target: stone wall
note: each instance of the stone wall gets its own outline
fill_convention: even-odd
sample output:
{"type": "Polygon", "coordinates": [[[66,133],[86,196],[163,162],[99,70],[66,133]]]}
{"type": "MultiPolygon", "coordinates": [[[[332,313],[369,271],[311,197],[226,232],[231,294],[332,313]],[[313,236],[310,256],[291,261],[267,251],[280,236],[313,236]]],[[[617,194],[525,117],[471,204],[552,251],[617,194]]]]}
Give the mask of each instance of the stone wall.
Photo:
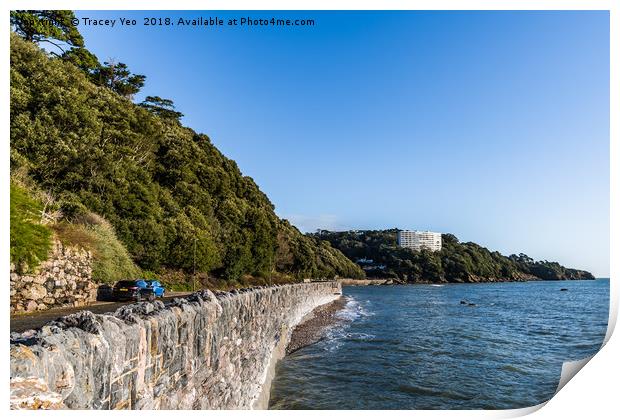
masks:
{"type": "Polygon", "coordinates": [[[385,285],[394,284],[394,279],[340,279],[339,282],[344,286],[358,286],[379,285],[385,285]]]}
{"type": "Polygon", "coordinates": [[[49,258],[41,264],[33,273],[19,274],[11,264],[10,283],[10,303],[11,313],[32,312],[38,310],[44,310],[55,307],[71,306],[76,307],[86,305],[96,300],[97,292],[97,286],[91,279],[92,269],[91,265],[92,261],[91,253],[80,248],[63,246],[59,241],[54,241],[49,258]]]}
{"type": "Polygon", "coordinates": [[[11,408],[137,409],[233,409],[266,408],[270,378],[277,357],[282,355],[293,326],[314,308],[338,298],[342,290],[336,281],[245,289],[215,294],[209,291],[197,292],[184,299],[176,299],[166,306],[161,302],[132,304],[122,307],[113,314],[96,315],[85,311],[55,321],[31,336],[16,334],[12,335],[10,365],[11,375],[11,408]]]}

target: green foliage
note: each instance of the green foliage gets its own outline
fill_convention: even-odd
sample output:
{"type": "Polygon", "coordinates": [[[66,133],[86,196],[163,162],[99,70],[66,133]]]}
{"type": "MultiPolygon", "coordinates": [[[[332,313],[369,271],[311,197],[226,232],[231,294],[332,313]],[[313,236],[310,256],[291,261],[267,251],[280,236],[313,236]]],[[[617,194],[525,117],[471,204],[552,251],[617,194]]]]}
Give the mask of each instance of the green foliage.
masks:
{"type": "Polygon", "coordinates": [[[159,96],[147,96],[143,102],[139,104],[142,107],[153,113],[161,118],[174,120],[179,121],[183,114],[175,110],[174,104],[172,100],[160,98],[159,96]]]}
{"type": "Polygon", "coordinates": [[[554,280],[565,279],[592,279],[595,277],[590,273],[583,270],[574,269],[565,267],[556,262],[542,261],[536,261],[524,254],[515,255],[513,254],[508,257],[519,269],[523,270],[538,278],[554,280]]]}
{"type": "Polygon", "coordinates": [[[174,270],[183,273],[209,273],[232,284],[247,276],[272,279],[278,270],[286,278],[347,276],[356,277],[363,276],[362,270],[326,243],[306,237],[276,216],[272,204],[251,178],[242,175],[235,162],[223,156],[206,135],[196,133],[153,107],[172,110],[172,102],[153,97],[146,106],[135,105],[124,97],[126,91],[116,92],[92,83],[88,74],[65,59],[50,58],[35,46],[11,35],[11,170],[23,170],[41,188],[54,194],[67,218],[76,220],[91,212],[97,213],[110,222],[118,238],[140,269],[155,272],[174,270]]]}
{"type": "Polygon", "coordinates": [[[337,276],[348,278],[364,278],[365,274],[360,267],[348,259],[342,257],[341,252],[334,248],[327,242],[308,235],[303,235],[291,224],[285,220],[279,223],[278,230],[278,251],[276,257],[276,267],[278,271],[292,273],[297,279],[310,278],[330,278],[337,276]]]}
{"type": "Polygon", "coordinates": [[[95,214],[89,213],[78,218],[72,223],[63,222],[55,225],[54,229],[59,240],[64,244],[82,247],[91,251],[93,259],[93,269],[92,276],[95,281],[105,283],[113,283],[120,279],[127,278],[135,278],[139,276],[141,271],[134,263],[124,246],[117,238],[113,228],[106,220],[95,214]]]}
{"type": "Polygon", "coordinates": [[[580,270],[568,269],[555,262],[535,261],[525,254],[504,256],[497,252],[493,252],[472,242],[462,243],[452,234],[442,234],[442,250],[438,252],[423,250],[418,252],[397,246],[397,229],[338,232],[319,231],[311,237],[326,240],[354,261],[360,261],[369,277],[396,278],[410,282],[466,282],[539,279],[587,279],[594,278],[591,273],[580,270]]]}
{"type": "Polygon", "coordinates": [[[125,63],[105,62],[102,66],[96,56],[84,47],[84,41],[75,24],[76,17],[72,11],[64,10],[19,10],[11,12],[11,26],[16,34],[28,41],[39,43],[48,43],[60,50],[60,54],[54,51],[50,54],[61,58],[81,69],[95,85],[106,87],[126,98],[132,98],[144,85],[147,76],[132,73],[125,63]]]}
{"type": "Polygon", "coordinates": [[[112,90],[122,96],[129,98],[133,97],[144,85],[146,76],[131,73],[126,64],[124,63],[105,62],[102,66],[97,67],[93,72],[91,78],[97,85],[106,87],[112,90]]]}
{"type": "Polygon", "coordinates": [[[98,59],[95,55],[85,48],[81,47],[75,47],[77,48],[72,48],[64,53],[61,57],[65,60],[71,63],[82,70],[85,73],[89,75],[94,78],[94,74],[101,66],[98,59]]]}
{"type": "Polygon", "coordinates": [[[93,252],[93,257],[94,261],[93,268],[93,279],[98,282],[113,283],[119,279],[126,278],[136,278],[140,272],[139,268],[134,264],[126,249],[116,237],[115,233],[111,225],[104,221],[104,222],[93,226],[90,228],[95,238],[95,246],[93,252]]]}
{"type": "Polygon", "coordinates": [[[41,261],[45,260],[51,248],[51,232],[49,228],[39,223],[40,213],[43,208],[42,204],[30,195],[26,189],[12,182],[10,185],[10,254],[11,262],[15,265],[17,270],[25,272],[35,268],[41,261]]]}
{"type": "Polygon", "coordinates": [[[53,39],[73,46],[84,47],[83,39],[77,28],[73,22],[75,16],[73,12],[68,10],[16,10],[10,12],[10,19],[11,25],[16,33],[28,41],[37,42],[49,42],[55,45],[58,45],[50,40],[53,39]]]}

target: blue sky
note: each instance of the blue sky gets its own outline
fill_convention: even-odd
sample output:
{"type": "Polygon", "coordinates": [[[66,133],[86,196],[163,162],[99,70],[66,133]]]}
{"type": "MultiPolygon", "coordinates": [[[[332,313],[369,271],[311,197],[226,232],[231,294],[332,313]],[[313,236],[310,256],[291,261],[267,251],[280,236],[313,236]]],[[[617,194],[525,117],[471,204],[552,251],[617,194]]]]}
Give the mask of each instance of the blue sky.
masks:
{"type": "Polygon", "coordinates": [[[549,259],[605,276],[609,274],[609,16],[607,12],[257,12],[144,12],[76,12],[78,17],[108,18],[133,17],[140,25],[132,28],[79,27],[89,48],[103,61],[110,58],[127,63],[134,72],[147,75],[146,85],[137,100],[149,94],[172,99],[185,115],[182,123],[210,136],[214,144],[227,156],[237,161],[244,174],[252,177],[275,204],[276,212],[303,230],[407,228],[451,232],[464,241],[472,241],[507,254],[524,252],[537,259],[549,259]],[[243,17],[314,18],[316,26],[287,28],[247,27],[190,28],[141,26],[142,17],[243,17]]]}

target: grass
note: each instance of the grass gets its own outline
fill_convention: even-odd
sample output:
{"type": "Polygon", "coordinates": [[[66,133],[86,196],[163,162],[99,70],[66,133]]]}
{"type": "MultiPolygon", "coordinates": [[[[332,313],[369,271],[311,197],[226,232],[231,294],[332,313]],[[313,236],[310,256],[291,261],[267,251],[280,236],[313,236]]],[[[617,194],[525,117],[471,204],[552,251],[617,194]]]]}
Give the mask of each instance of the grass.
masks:
{"type": "Polygon", "coordinates": [[[129,279],[138,277],[141,273],[140,269],[135,265],[125,247],[117,238],[113,228],[106,220],[93,213],[91,213],[72,223],[65,222],[57,223],[54,227],[57,236],[63,244],[83,247],[91,251],[93,258],[93,281],[111,284],[122,279],[129,279]]]}
{"type": "Polygon", "coordinates": [[[40,213],[43,208],[43,204],[31,196],[26,189],[11,181],[10,188],[10,256],[11,262],[15,265],[17,272],[28,272],[34,270],[40,263],[46,259],[51,249],[51,230],[46,226],[39,223],[40,213]]]}

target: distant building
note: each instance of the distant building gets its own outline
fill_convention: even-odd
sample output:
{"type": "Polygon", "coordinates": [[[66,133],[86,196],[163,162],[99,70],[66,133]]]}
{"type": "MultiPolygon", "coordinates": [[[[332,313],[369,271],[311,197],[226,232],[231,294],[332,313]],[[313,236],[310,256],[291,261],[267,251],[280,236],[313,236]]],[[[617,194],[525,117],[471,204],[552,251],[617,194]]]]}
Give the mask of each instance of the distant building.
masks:
{"type": "Polygon", "coordinates": [[[412,250],[419,251],[423,249],[428,249],[432,251],[440,251],[442,247],[441,233],[426,231],[418,231],[400,230],[397,236],[399,246],[412,249],[412,250]]]}

